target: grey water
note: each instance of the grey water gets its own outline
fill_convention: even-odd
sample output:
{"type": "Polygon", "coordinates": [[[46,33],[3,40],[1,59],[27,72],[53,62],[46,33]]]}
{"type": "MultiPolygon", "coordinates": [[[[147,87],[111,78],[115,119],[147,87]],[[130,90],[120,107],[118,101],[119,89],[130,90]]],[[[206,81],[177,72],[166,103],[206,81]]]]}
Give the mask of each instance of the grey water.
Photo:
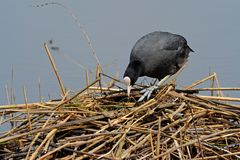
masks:
{"type": "MultiPolygon", "coordinates": [[[[180,34],[184,36],[195,53],[191,54],[189,60],[188,65],[178,78],[177,84],[179,87],[190,84],[194,81],[206,76],[211,72],[216,72],[220,80],[221,86],[230,87],[240,87],[239,63],[240,57],[240,45],[239,41],[240,33],[240,9],[239,11],[240,1],[235,0],[229,1],[224,0],[180,1],[176,0],[168,1],[156,0],[146,1],[142,0],[122,1],[112,1],[108,0],[96,1],[88,1],[60,0],[59,2],[67,7],[77,16],[89,35],[105,73],[112,76],[119,75],[119,79],[121,79],[129,59],[129,55],[133,46],[138,39],[147,33],[158,30],[180,34]]],[[[43,101],[60,97],[61,93],[55,76],[48,59],[43,46],[43,42],[52,42],[51,46],[58,47],[51,51],[61,78],[65,87],[74,91],[79,90],[85,86],[85,67],[93,71],[96,67],[96,63],[91,50],[79,27],[75,21],[63,7],[56,5],[47,5],[43,7],[32,7],[41,4],[52,1],[34,0],[8,1],[1,1],[0,6],[0,50],[1,54],[0,63],[0,105],[8,104],[6,87],[9,95],[11,90],[14,90],[15,94],[16,103],[24,103],[23,88],[25,85],[28,102],[35,102],[40,101],[39,94],[39,83],[43,101]]],[[[240,97],[239,92],[231,93],[236,97],[240,97]]]]}

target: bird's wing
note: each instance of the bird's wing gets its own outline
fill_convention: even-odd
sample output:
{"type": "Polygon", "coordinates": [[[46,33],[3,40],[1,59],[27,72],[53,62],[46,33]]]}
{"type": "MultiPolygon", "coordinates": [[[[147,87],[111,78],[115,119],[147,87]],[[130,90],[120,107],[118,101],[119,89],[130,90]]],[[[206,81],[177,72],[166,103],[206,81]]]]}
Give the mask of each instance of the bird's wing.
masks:
{"type": "Polygon", "coordinates": [[[187,46],[187,42],[185,38],[179,35],[173,34],[168,34],[166,33],[158,37],[159,38],[157,42],[157,44],[159,48],[159,49],[166,50],[179,50],[179,49],[187,46]]]}
{"type": "Polygon", "coordinates": [[[132,50],[130,58],[130,61],[135,60],[141,60],[145,61],[151,57],[158,55],[157,57],[159,57],[164,60],[163,56],[164,57],[167,57],[163,54],[166,52],[171,53],[173,53],[168,55],[174,56],[175,54],[187,53],[186,58],[191,50],[193,53],[193,51],[187,44],[187,42],[185,38],[180,35],[174,34],[167,32],[160,32],[156,31],[148,34],[139,39],[136,43],[132,50]]]}
{"type": "Polygon", "coordinates": [[[160,32],[156,31],[148,34],[139,39],[134,46],[132,51],[137,53],[140,52],[145,52],[161,50],[170,50],[168,51],[178,50],[183,47],[187,46],[187,42],[185,38],[179,35],[174,34],[167,32],[160,32]]]}

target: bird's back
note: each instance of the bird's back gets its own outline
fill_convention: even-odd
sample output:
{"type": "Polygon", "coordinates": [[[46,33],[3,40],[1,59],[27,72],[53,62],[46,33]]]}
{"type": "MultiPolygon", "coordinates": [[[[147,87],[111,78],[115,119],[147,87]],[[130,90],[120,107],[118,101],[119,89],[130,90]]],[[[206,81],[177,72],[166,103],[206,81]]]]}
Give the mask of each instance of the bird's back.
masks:
{"type": "Polygon", "coordinates": [[[188,57],[189,52],[193,50],[187,45],[187,42],[185,38],[179,35],[174,34],[167,32],[165,32],[155,31],[144,36],[136,42],[136,43],[132,50],[130,57],[130,61],[138,61],[142,62],[144,67],[144,71],[141,76],[147,76],[160,79],[164,77],[169,74],[173,74],[180,68],[176,68],[176,63],[178,63],[177,56],[181,56],[185,59],[189,58],[188,57]]]}

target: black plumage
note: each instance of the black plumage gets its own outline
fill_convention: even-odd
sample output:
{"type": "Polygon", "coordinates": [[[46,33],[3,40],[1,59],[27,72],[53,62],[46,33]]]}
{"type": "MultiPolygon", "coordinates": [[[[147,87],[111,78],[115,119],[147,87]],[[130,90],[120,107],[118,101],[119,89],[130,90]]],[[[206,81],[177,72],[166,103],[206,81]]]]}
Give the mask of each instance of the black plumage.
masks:
{"type": "Polygon", "coordinates": [[[186,39],[183,36],[167,32],[155,31],[144,36],[137,41],[133,48],[131,52],[130,61],[124,74],[124,80],[127,85],[134,85],[138,78],[142,76],[147,76],[152,78],[156,78],[160,80],[166,76],[171,75],[177,72],[187,60],[189,53],[194,51],[188,46],[186,39]],[[126,77],[130,78],[126,83],[126,77]]]}

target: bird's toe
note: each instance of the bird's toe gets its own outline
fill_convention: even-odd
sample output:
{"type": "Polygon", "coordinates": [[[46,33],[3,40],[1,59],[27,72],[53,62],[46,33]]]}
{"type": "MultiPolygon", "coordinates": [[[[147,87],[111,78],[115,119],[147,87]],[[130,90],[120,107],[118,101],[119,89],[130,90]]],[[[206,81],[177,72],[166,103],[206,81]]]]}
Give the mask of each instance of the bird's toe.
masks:
{"type": "Polygon", "coordinates": [[[144,99],[148,99],[146,100],[150,99],[151,96],[153,91],[157,89],[159,87],[157,86],[151,86],[149,87],[144,89],[139,92],[144,94],[139,98],[138,102],[140,102],[144,100],[144,99]]]}

